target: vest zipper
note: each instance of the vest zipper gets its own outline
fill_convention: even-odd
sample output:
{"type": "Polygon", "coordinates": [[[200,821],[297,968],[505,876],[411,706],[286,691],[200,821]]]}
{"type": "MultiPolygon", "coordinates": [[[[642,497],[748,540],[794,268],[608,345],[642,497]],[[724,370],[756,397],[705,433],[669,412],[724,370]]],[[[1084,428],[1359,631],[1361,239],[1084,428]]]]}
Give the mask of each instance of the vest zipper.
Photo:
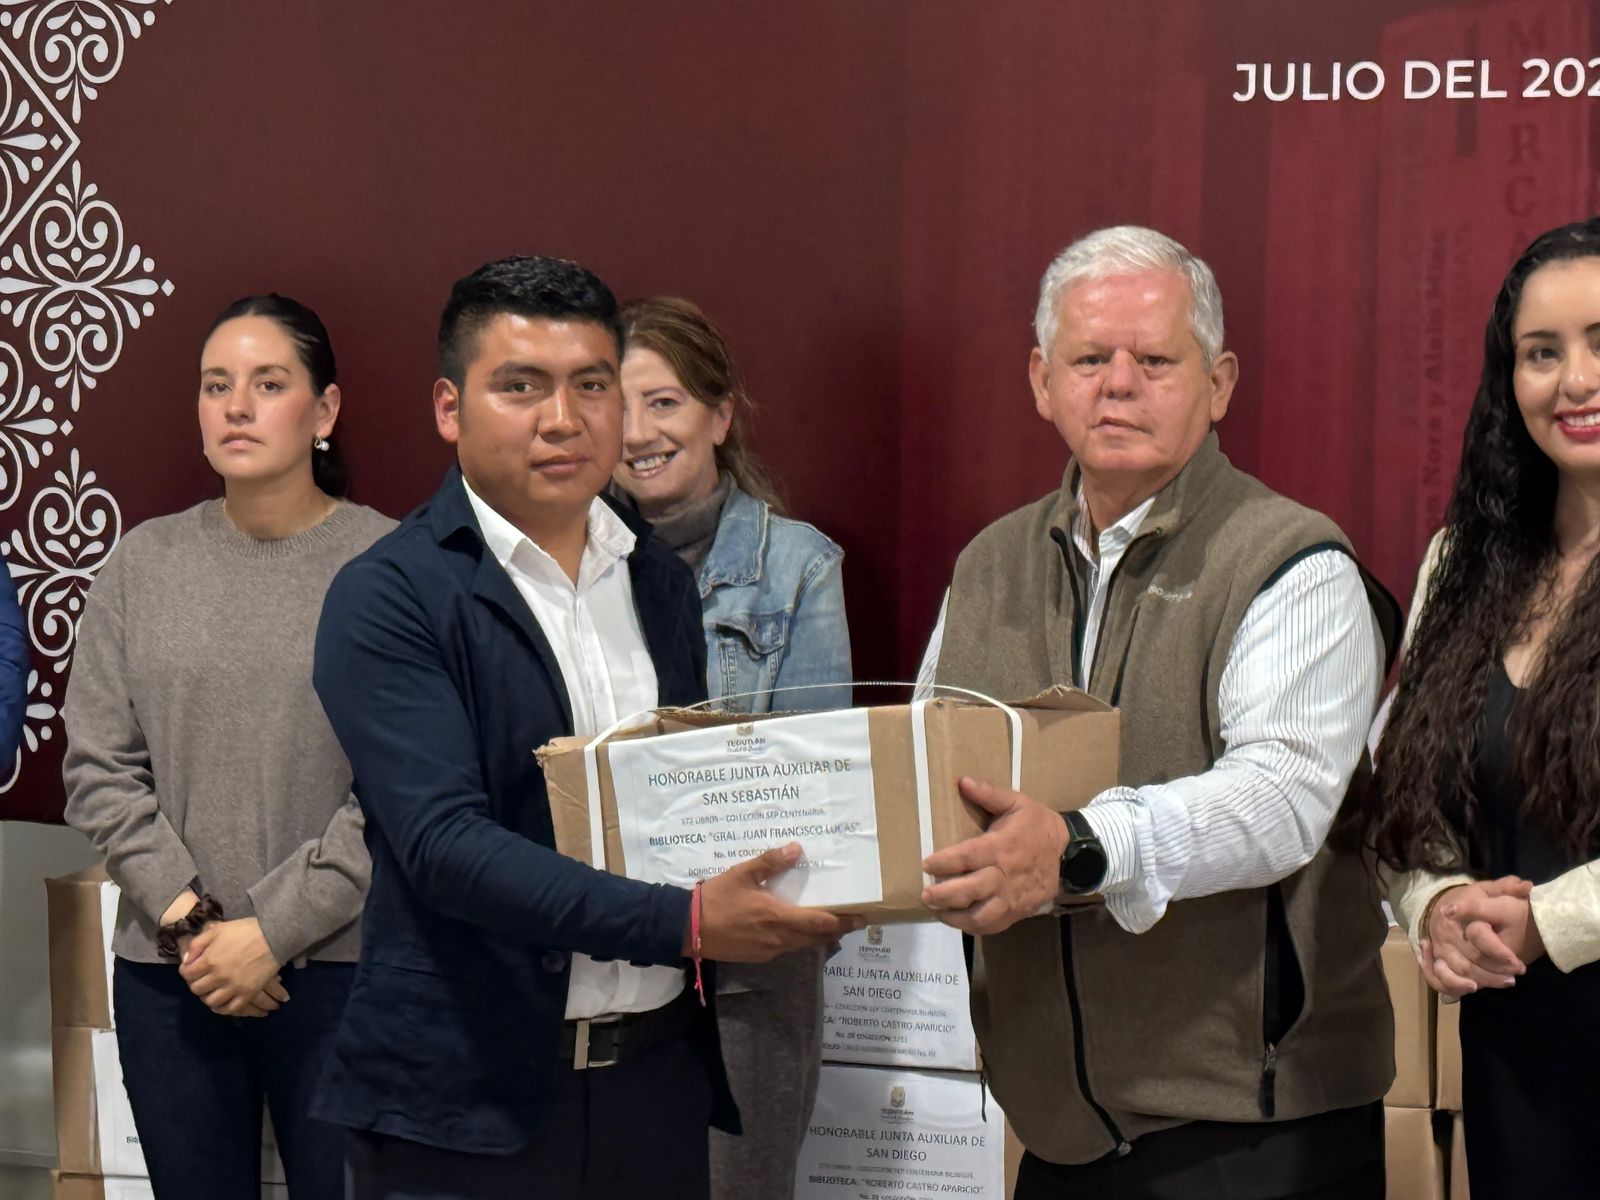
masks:
{"type": "MultiPolygon", "coordinates": [[[[1076,981],[1070,916],[1060,920],[1063,969],[1073,1027],[1074,1063],[1077,1083],[1081,1094],[1096,1114],[1115,1146],[1115,1153],[1119,1158],[1131,1153],[1132,1147],[1106,1109],[1094,1098],[1087,1075],[1082,1013],[1076,981]]],[[[1093,671],[1099,660],[1104,643],[1103,637],[1097,641],[1094,658],[1086,674],[1083,669],[1082,654],[1088,619],[1066,544],[1062,544],[1074,597],[1074,681],[1083,680],[1082,689],[1092,692],[1093,671]]],[[[1146,536],[1142,534],[1129,544],[1107,581],[1103,613],[1109,610],[1115,584],[1135,544],[1146,536]]]]}
{"type": "Polygon", "coordinates": [[[1264,1117],[1270,1121],[1275,1115],[1275,1084],[1277,1057],[1276,1044],[1270,1041],[1266,1043],[1262,1067],[1260,1091],[1260,1106],[1264,1117]]]}
{"type": "Polygon", "coordinates": [[[1076,984],[1071,928],[1073,917],[1059,917],[1063,960],[1063,969],[1073,1027],[1073,1042],[1074,1060],[1077,1082],[1081,1093],[1101,1121],[1107,1133],[1115,1143],[1115,1152],[1118,1157],[1126,1156],[1133,1149],[1105,1108],[1098,1103],[1090,1088],[1086,1067],[1082,1015],[1076,984]]]}
{"type": "Polygon", "coordinates": [[[1073,594],[1073,615],[1071,668],[1073,685],[1078,687],[1078,681],[1086,678],[1082,670],[1082,651],[1086,631],[1087,619],[1075,569],[1072,560],[1072,549],[1067,541],[1059,539],[1058,544],[1062,552],[1067,578],[1073,594]]]}
{"type": "Polygon", "coordinates": [[[1265,893],[1265,935],[1263,951],[1262,1041],[1264,1047],[1261,1071],[1259,1103],[1263,1119],[1274,1120],[1278,1045],[1294,1026],[1304,1008],[1304,985],[1287,920],[1281,883],[1274,883],[1265,893]]]}

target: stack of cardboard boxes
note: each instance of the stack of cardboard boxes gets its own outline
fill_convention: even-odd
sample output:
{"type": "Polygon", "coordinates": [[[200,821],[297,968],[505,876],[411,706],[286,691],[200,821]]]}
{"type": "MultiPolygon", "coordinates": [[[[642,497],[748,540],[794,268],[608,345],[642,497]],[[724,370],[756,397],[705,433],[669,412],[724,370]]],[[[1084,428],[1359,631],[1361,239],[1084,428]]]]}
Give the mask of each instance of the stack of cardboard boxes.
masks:
{"type": "MultiPolygon", "coordinates": [[[[1002,1121],[991,1095],[986,1102],[977,1075],[978,1053],[967,1010],[967,982],[959,934],[938,925],[873,926],[847,939],[826,967],[823,1078],[797,1181],[798,1200],[852,1200],[896,1180],[896,1163],[969,1174],[976,1187],[993,1188],[1003,1171],[1003,1191],[977,1190],[977,1196],[1010,1196],[1020,1150],[1006,1127],[1003,1148],[994,1139],[1002,1121]],[[894,1119],[896,1109],[917,1110],[918,1127],[942,1148],[939,1160],[910,1157],[919,1147],[903,1141],[894,1119]]],[[[1385,1100],[1389,1200],[1468,1200],[1460,1097],[1459,1005],[1441,1005],[1426,984],[1402,931],[1392,927],[1381,955],[1395,1016],[1396,1081],[1385,1100]]]]}
{"type": "Polygon", "coordinates": [[[1441,1004],[1425,982],[1403,931],[1391,926],[1383,951],[1383,964],[1395,1015],[1396,1081],[1385,1100],[1389,1200],[1468,1200],[1461,1117],[1459,1026],[1459,1004],[1441,1004]]]}
{"type": "Polygon", "coordinates": [[[99,867],[47,882],[54,1083],[58,1160],[55,1187],[56,1200],[133,1199],[148,1194],[147,1174],[138,1137],[121,1080],[112,1001],[110,940],[117,910],[118,890],[99,867]]]}
{"type": "MultiPolygon", "coordinates": [[[[54,1200],[151,1200],[153,1193],[121,1073],[111,979],[113,961],[110,946],[120,893],[100,866],[47,882],[53,1061],[58,1168],[54,1176],[54,1200]]],[[[268,1129],[262,1141],[263,1197],[278,1200],[286,1195],[283,1171],[268,1129]]]]}
{"type": "MultiPolygon", "coordinates": [[[[1006,1126],[1003,1149],[993,1135],[1002,1120],[991,1096],[985,1100],[977,1074],[978,1053],[967,1010],[968,994],[960,936],[939,925],[872,926],[846,939],[826,968],[823,1078],[797,1181],[796,1200],[853,1200],[897,1180],[897,1162],[969,1175],[984,1196],[1010,1196],[1021,1151],[1006,1126]],[[894,1120],[896,1108],[917,1110],[920,1127],[945,1150],[939,1161],[911,1157],[894,1120]],[[970,1134],[959,1155],[950,1152],[960,1131],[970,1134]],[[927,1101],[912,1103],[919,1091],[927,1101]],[[986,1102],[988,1123],[980,1120],[986,1102]]],[[[1426,984],[1403,933],[1392,927],[1381,955],[1395,1016],[1396,1081],[1384,1101],[1389,1200],[1468,1200],[1461,1123],[1458,1005],[1441,1005],[1426,984]]]]}
{"type": "Polygon", "coordinates": [[[1461,1055],[1459,1035],[1460,1005],[1440,1003],[1437,1010],[1436,1031],[1436,1090],[1435,1105],[1440,1114],[1450,1114],[1450,1162],[1448,1176],[1449,1200],[1469,1200],[1469,1193],[1462,1118],[1461,1055]]]}
{"type": "Polygon", "coordinates": [[[968,1010],[967,977],[960,934],[941,924],[872,925],[846,938],[826,967],[823,1063],[817,1101],[797,1170],[796,1200],[856,1200],[862,1195],[946,1192],[989,1200],[1010,1196],[1016,1163],[1001,1110],[979,1078],[976,1040],[968,1010]]]}

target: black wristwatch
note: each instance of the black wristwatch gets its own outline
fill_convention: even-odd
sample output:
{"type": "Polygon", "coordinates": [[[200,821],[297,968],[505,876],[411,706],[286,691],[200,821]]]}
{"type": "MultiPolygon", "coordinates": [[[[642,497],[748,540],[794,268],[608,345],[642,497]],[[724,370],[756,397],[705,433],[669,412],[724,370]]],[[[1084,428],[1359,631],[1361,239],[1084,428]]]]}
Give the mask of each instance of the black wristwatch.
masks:
{"type": "Polygon", "coordinates": [[[1085,895],[1097,891],[1105,878],[1108,862],[1103,846],[1087,820],[1080,812],[1070,811],[1062,814],[1069,833],[1069,843],[1060,860],[1059,873],[1061,887],[1064,892],[1074,895],[1085,895]]]}

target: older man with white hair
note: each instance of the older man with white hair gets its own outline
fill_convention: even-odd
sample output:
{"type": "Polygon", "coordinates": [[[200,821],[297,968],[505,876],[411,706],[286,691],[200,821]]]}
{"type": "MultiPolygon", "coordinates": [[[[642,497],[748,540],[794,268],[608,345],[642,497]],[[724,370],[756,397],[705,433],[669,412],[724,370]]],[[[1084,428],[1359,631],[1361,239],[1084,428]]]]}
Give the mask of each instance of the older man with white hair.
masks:
{"type": "Polygon", "coordinates": [[[992,815],[985,834],[931,856],[926,900],[948,923],[976,936],[973,1009],[989,1080],[1026,1148],[1016,1199],[1383,1197],[1383,1096],[1393,1078],[1391,1011],[1377,956],[1385,928],[1373,880],[1357,852],[1329,835],[1344,801],[1369,778],[1364,746],[1398,612],[1330,520],[1274,493],[1226,460],[1212,428],[1225,415],[1240,367],[1224,346],[1221,296],[1210,268],[1173,240],[1147,228],[1117,227],[1085,236],[1052,262],[1042,281],[1030,375],[1036,407],[1072,452],[1060,490],[991,524],[961,554],[924,667],[924,678],[1014,698],[1073,683],[1122,710],[1120,784],[1066,818],[1009,789],[964,779],[961,792],[992,815]]]}

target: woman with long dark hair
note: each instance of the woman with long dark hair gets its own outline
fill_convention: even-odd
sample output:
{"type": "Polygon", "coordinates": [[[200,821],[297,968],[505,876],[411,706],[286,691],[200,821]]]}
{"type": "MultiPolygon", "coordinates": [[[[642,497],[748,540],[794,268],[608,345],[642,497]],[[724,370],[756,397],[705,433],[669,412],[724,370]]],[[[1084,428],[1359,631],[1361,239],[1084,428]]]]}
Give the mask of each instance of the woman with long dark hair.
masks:
{"type": "Polygon", "coordinates": [[[338,569],[394,525],[384,515],[344,500],[344,474],[331,438],[341,405],[333,352],[324,325],[310,309],[277,294],[245,298],[223,311],[207,334],[199,362],[198,416],[204,454],[223,482],[223,497],[130,529],[97,577],[84,610],[65,707],[67,822],[91,836],[123,894],[114,939],[113,1000],[124,1079],[157,1200],[243,1200],[260,1196],[262,1102],[270,1110],[292,1200],[338,1200],[344,1196],[342,1131],[309,1118],[308,1101],[350,986],[370,865],[348,765],[311,687],[312,641],[328,585],[338,569]]]}
{"type": "MultiPolygon", "coordinates": [[[[623,455],[613,479],[698,577],[708,655],[708,694],[727,711],[746,713],[848,707],[852,698],[850,650],[841,579],[842,549],[809,524],[778,515],[776,489],[744,441],[751,404],[723,336],[696,305],[677,297],[658,297],[626,304],[622,312],[626,346],[621,371],[625,408],[623,455]]],[[[823,953],[819,950],[793,953],[763,965],[719,964],[717,990],[718,1021],[730,1084],[741,1111],[744,1137],[712,1133],[711,1178],[715,1200],[780,1200],[793,1194],[795,1164],[814,1102],[820,1069],[823,953]]]]}
{"type": "Polygon", "coordinates": [[[1463,1108],[1469,1173],[1475,1193],[1553,1197],[1592,1195],[1600,1174],[1600,1146],[1587,1111],[1600,1061],[1600,792],[1600,234],[1598,219],[1544,233],[1517,260],[1500,288],[1486,332],[1483,374],[1467,423],[1460,469],[1377,761],[1375,786],[1361,817],[1366,837],[1394,878],[1389,890],[1432,987],[1462,1001],[1463,1108]]]}

